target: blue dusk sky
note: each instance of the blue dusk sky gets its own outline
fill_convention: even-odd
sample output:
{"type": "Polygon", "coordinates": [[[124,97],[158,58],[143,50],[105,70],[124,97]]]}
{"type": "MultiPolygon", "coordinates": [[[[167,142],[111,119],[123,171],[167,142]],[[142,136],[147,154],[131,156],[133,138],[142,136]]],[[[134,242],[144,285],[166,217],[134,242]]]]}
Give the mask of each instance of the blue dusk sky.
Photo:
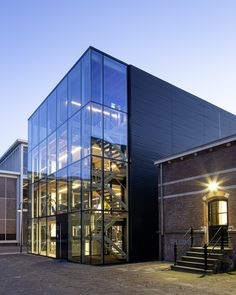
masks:
{"type": "Polygon", "coordinates": [[[0,0],[0,123],[0,155],[11,145],[16,138],[27,139],[27,119],[36,108],[87,48],[91,45],[130,64],[134,65],[219,106],[236,114],[236,0],[230,0],[55,0],[0,0]]]}

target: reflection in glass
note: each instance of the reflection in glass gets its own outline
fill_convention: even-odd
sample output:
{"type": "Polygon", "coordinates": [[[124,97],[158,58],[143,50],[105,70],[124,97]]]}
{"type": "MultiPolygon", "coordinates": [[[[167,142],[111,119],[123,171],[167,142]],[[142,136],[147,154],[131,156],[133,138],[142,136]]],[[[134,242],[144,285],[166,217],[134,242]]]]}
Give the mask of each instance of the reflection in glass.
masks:
{"type": "Polygon", "coordinates": [[[82,105],[84,106],[91,98],[91,81],[90,77],[91,73],[90,68],[90,50],[83,56],[82,61],[82,105]]]}
{"type": "Polygon", "coordinates": [[[113,158],[119,160],[127,160],[127,115],[123,113],[107,108],[104,108],[104,153],[106,157],[113,158]]]}
{"type": "Polygon", "coordinates": [[[38,180],[39,172],[39,158],[38,147],[36,147],[32,152],[32,183],[37,181],[38,180]]]}
{"type": "Polygon", "coordinates": [[[42,255],[46,256],[47,248],[47,234],[46,219],[39,219],[39,254],[42,255]]]}
{"type": "Polygon", "coordinates": [[[75,262],[80,262],[81,260],[81,216],[80,212],[76,212],[68,215],[69,218],[68,223],[69,221],[69,244],[68,255],[68,259],[75,262]]]}
{"type": "Polygon", "coordinates": [[[48,176],[56,171],[56,132],[55,132],[49,136],[48,139],[48,176]]]}
{"type": "Polygon", "coordinates": [[[102,103],[102,55],[99,53],[95,51],[92,51],[91,62],[92,62],[91,66],[92,70],[91,76],[92,80],[92,100],[95,102],[102,103]]]}
{"type": "Polygon", "coordinates": [[[56,219],[55,217],[53,218],[48,218],[47,223],[47,238],[48,236],[47,243],[47,256],[56,258],[56,219]]]}
{"type": "Polygon", "coordinates": [[[127,112],[127,83],[126,70],[126,66],[112,59],[105,56],[104,57],[104,105],[106,105],[114,109],[120,110],[126,112],[127,112]]]}
{"type": "Polygon", "coordinates": [[[81,167],[81,162],[77,162],[70,166],[69,166],[68,170],[69,190],[69,210],[71,211],[80,210],[81,208],[81,167]]]}
{"type": "Polygon", "coordinates": [[[68,127],[69,133],[69,163],[72,163],[76,161],[80,160],[81,156],[81,112],[79,112],[73,116],[69,121],[69,129],[68,127]]]}
{"type": "Polygon", "coordinates": [[[32,226],[31,231],[32,229],[31,233],[32,241],[32,253],[37,254],[38,254],[38,222],[36,220],[32,220],[32,226]]]}
{"type": "Polygon", "coordinates": [[[58,172],[57,173],[57,212],[58,214],[67,212],[67,190],[68,192],[67,183],[67,169],[64,169],[58,172]]]}
{"type": "Polygon", "coordinates": [[[69,106],[68,110],[69,114],[69,118],[72,115],[81,108],[82,104],[81,97],[81,62],[79,62],[71,71],[68,76],[68,88],[69,106]]]}
{"type": "Polygon", "coordinates": [[[32,154],[28,149],[28,155],[27,166],[28,178],[30,184],[32,181],[32,154]]]}
{"type": "Polygon", "coordinates": [[[31,129],[30,127],[31,137],[31,148],[33,148],[38,144],[39,140],[39,113],[37,110],[30,119],[31,129]]]}
{"type": "Polygon", "coordinates": [[[46,216],[46,207],[47,199],[46,201],[47,194],[46,185],[46,181],[41,180],[39,183],[39,216],[46,216]]]}
{"type": "Polygon", "coordinates": [[[34,183],[33,185],[32,183],[32,218],[38,217],[38,192],[39,194],[38,187],[38,183],[34,183]]]}
{"type": "Polygon", "coordinates": [[[47,134],[47,103],[45,102],[40,106],[39,111],[39,142],[40,142],[46,138],[47,134]]]}
{"type": "Polygon", "coordinates": [[[46,177],[47,173],[47,151],[46,140],[40,144],[39,149],[39,179],[44,178],[46,177]]]}
{"type": "Polygon", "coordinates": [[[90,154],[91,144],[91,115],[90,108],[91,110],[91,106],[90,104],[88,105],[82,109],[82,157],[85,157],[89,155],[90,154]]]}
{"type": "Polygon", "coordinates": [[[90,200],[90,193],[91,195],[90,186],[91,183],[90,178],[91,174],[90,173],[90,164],[91,162],[90,157],[88,157],[82,160],[82,197],[83,209],[87,209],[91,207],[90,200]]]}
{"type": "Polygon", "coordinates": [[[52,133],[56,128],[56,112],[57,108],[56,99],[56,91],[55,91],[48,97],[47,101],[48,107],[48,114],[47,118],[48,128],[48,135],[52,133]]]}
{"type": "Polygon", "coordinates": [[[57,169],[60,169],[66,166],[67,164],[67,160],[68,156],[67,151],[67,123],[66,123],[59,128],[58,127],[57,134],[57,146],[58,144],[57,153],[57,169]]]}
{"type": "Polygon", "coordinates": [[[102,147],[103,129],[102,110],[102,106],[101,106],[97,104],[91,104],[90,107],[90,111],[92,115],[92,121],[91,136],[92,154],[95,155],[101,156],[102,154],[102,147]]]}
{"type": "Polygon", "coordinates": [[[67,78],[65,78],[58,86],[56,92],[57,90],[57,126],[60,126],[67,118],[67,107],[68,103],[67,94],[67,78]]]}
{"type": "Polygon", "coordinates": [[[54,175],[50,175],[48,178],[48,188],[47,186],[48,194],[47,192],[48,197],[47,202],[47,215],[55,215],[56,213],[56,179],[54,175]]]}

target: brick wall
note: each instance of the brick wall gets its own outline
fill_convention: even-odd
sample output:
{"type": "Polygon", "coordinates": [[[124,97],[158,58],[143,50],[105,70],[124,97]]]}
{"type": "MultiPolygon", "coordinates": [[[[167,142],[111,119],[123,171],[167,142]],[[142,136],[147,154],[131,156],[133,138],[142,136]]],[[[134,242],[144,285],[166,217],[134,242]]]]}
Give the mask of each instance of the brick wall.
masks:
{"type": "Polygon", "coordinates": [[[172,160],[171,163],[163,163],[163,180],[164,210],[164,224],[163,255],[165,260],[173,260],[173,246],[176,241],[178,244],[178,249],[182,248],[184,253],[189,246],[189,244],[184,247],[185,241],[183,237],[185,232],[192,226],[195,230],[195,246],[201,246],[207,241],[205,232],[207,228],[207,211],[206,202],[204,203],[203,199],[209,192],[207,186],[210,180],[216,180],[220,186],[218,190],[215,194],[223,193],[228,193],[228,217],[229,221],[228,225],[232,229],[229,235],[231,236],[231,245],[236,249],[236,158],[236,143],[234,142],[229,146],[223,145],[202,151],[197,154],[192,154],[180,159],[172,160]],[[229,169],[234,170],[226,173],[221,172],[229,169]],[[207,176],[212,172],[216,175],[207,176]]]}

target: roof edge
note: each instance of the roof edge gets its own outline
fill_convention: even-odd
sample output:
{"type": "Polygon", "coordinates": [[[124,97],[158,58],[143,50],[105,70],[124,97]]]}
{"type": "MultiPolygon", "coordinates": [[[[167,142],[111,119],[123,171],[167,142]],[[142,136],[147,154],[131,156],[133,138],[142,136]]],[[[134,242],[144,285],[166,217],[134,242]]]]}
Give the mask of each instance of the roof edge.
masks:
{"type": "Polygon", "coordinates": [[[174,160],[178,158],[193,154],[204,150],[218,146],[234,141],[236,141],[236,134],[233,135],[219,139],[215,141],[210,142],[206,144],[202,145],[196,147],[179,153],[165,157],[162,158],[154,162],[154,165],[158,165],[169,161],[174,160]]]}
{"type": "Polygon", "coordinates": [[[23,144],[28,145],[28,141],[23,139],[16,139],[13,143],[0,158],[0,163],[5,160],[10,153],[15,149],[16,149],[18,145],[23,144]]]}

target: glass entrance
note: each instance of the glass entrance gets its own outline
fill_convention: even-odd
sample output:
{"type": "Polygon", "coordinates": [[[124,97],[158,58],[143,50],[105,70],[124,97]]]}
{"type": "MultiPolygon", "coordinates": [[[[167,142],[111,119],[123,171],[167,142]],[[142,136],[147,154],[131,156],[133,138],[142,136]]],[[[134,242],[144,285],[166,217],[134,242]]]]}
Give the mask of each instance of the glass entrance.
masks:
{"type": "Polygon", "coordinates": [[[212,245],[216,243],[219,244],[221,243],[221,238],[220,238],[223,232],[224,238],[224,243],[227,244],[228,242],[227,232],[228,224],[228,206],[227,201],[223,200],[215,200],[208,203],[208,221],[209,237],[209,241],[212,245]]]}

